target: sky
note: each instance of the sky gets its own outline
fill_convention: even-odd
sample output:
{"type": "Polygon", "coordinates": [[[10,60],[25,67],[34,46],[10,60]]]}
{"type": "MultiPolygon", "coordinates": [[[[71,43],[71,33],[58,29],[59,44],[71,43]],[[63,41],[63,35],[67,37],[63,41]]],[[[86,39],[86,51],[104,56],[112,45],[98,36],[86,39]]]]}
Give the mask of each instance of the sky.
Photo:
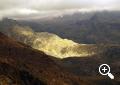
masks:
{"type": "Polygon", "coordinates": [[[79,11],[88,11],[105,10],[120,10],[119,3],[120,5],[120,0],[0,0],[0,18],[6,17],[22,19],[27,18],[41,18],[45,17],[56,16],[65,14],[69,13],[67,14],[73,13],[79,11]]]}

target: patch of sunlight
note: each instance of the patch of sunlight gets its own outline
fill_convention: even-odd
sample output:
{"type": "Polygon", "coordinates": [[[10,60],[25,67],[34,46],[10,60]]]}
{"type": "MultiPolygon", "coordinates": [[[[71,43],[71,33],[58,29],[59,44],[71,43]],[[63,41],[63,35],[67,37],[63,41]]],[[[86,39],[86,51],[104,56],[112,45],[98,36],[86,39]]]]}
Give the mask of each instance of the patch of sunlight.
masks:
{"type": "Polygon", "coordinates": [[[79,44],[71,40],[65,39],[63,39],[56,35],[51,33],[45,32],[34,32],[31,28],[27,27],[23,27],[15,26],[12,31],[12,34],[16,35],[11,37],[13,37],[19,41],[24,43],[34,48],[42,51],[49,55],[59,58],[74,57],[83,57],[93,55],[96,53],[95,50],[94,46],[89,46],[85,44],[79,44]]]}

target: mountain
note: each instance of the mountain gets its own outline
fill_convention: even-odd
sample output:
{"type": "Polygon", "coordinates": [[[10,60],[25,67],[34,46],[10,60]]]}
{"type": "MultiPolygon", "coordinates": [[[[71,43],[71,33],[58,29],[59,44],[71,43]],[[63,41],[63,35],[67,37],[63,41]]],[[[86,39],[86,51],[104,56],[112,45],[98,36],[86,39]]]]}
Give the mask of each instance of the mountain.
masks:
{"type": "Polygon", "coordinates": [[[120,33],[120,28],[119,30],[120,24],[120,12],[118,11],[103,11],[99,12],[95,12],[81,13],[75,13],[72,15],[65,15],[61,17],[57,17],[49,20],[38,20],[20,21],[21,24],[29,26],[36,31],[40,32],[47,32],[57,34],[58,36],[72,40],[78,43],[87,44],[105,43],[112,44],[120,44],[120,39],[119,41],[120,33]]]}
{"type": "Polygon", "coordinates": [[[0,34],[0,84],[3,85],[84,85],[88,84],[86,83],[78,77],[71,74],[63,69],[61,72],[62,67],[61,67],[52,60],[52,57],[45,54],[44,53],[37,50],[33,49],[30,47],[15,41],[14,39],[10,38],[9,38],[1,33],[0,34]]]}
{"type": "Polygon", "coordinates": [[[60,17],[56,17],[51,19],[44,19],[26,20],[18,20],[8,19],[6,18],[1,21],[0,22],[0,27],[1,27],[0,31],[4,31],[4,30],[16,25],[23,26],[28,26],[34,30],[34,31],[39,32],[47,32],[55,34],[63,38],[68,38],[66,39],[72,40],[78,43],[85,44],[97,44],[101,43],[116,44],[120,44],[119,37],[120,37],[119,33],[120,31],[119,26],[120,28],[120,12],[118,11],[100,11],[96,12],[84,12],[86,13],[80,12],[69,15],[65,15],[60,17]]]}
{"type": "MultiPolygon", "coordinates": [[[[62,61],[58,59],[58,61],[51,56],[49,56],[42,52],[34,49],[19,42],[16,42],[14,39],[10,38],[9,38],[1,33],[0,34],[0,84],[3,85],[102,85],[118,85],[120,84],[119,75],[119,68],[118,68],[120,64],[119,63],[119,56],[118,51],[119,53],[119,48],[114,47],[114,50],[113,48],[106,51],[105,53],[110,50],[113,51],[109,54],[110,56],[105,55],[107,56],[105,57],[115,58],[114,61],[113,63],[114,69],[115,70],[111,72],[115,75],[115,80],[110,80],[108,77],[100,76],[97,71],[96,73],[94,75],[94,71],[96,71],[94,68],[97,68],[98,62],[100,65],[100,60],[103,59],[102,61],[104,60],[101,56],[98,60],[98,57],[94,57],[90,58],[91,57],[85,58],[70,58],[62,60],[62,61]],[[73,72],[71,72],[71,69],[76,70],[80,70],[77,72],[82,74],[77,75],[73,72]],[[115,51],[118,55],[116,58],[114,57],[115,51]],[[79,68],[75,65],[79,63],[79,68]],[[81,68],[81,70],[78,69],[81,68]],[[81,72],[86,72],[84,73],[81,72]],[[96,74],[97,72],[97,76],[96,74]]],[[[106,59],[107,60],[109,58],[106,58],[106,59]]]]}
{"type": "Polygon", "coordinates": [[[15,26],[14,27],[10,29],[11,30],[7,32],[6,35],[8,35],[13,38],[19,41],[20,42],[27,44],[27,45],[33,47],[31,48],[37,49],[44,52],[49,55],[59,58],[63,58],[76,56],[77,57],[85,57],[90,55],[94,55],[95,54],[103,51],[103,49],[98,47],[98,46],[93,44],[89,45],[83,44],[79,44],[71,40],[65,39],[62,38],[54,34],[46,32],[36,32],[32,30],[33,29],[29,27],[15,26]]]}
{"type": "MultiPolygon", "coordinates": [[[[104,44],[99,47],[101,48],[102,46],[102,49],[105,48],[103,51],[94,55],[83,57],[73,57],[64,59],[60,59],[47,55],[46,54],[42,52],[32,48],[28,45],[26,45],[13,39],[14,38],[9,38],[3,34],[1,32],[0,35],[0,84],[5,85],[51,85],[102,85],[118,85],[120,84],[120,80],[119,76],[120,74],[119,70],[120,72],[119,66],[120,68],[119,57],[120,49],[119,45],[113,45],[109,44],[105,45],[104,44]],[[110,64],[111,68],[111,73],[113,73],[115,77],[115,79],[114,80],[110,80],[108,76],[103,76],[99,74],[98,69],[99,65],[103,63],[107,63],[110,64]]],[[[27,32],[27,35],[31,35],[31,32],[27,32]]],[[[26,32],[22,32],[25,34],[26,34],[26,32]]],[[[83,47],[84,49],[84,44],[83,47]]]]}

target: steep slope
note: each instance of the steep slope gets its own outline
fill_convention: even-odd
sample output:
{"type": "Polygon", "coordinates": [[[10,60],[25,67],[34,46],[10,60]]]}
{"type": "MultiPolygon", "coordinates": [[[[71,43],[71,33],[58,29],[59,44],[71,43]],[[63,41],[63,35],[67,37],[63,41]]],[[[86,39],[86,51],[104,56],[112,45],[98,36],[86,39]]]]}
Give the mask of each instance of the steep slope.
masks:
{"type": "Polygon", "coordinates": [[[62,68],[53,61],[50,56],[48,56],[42,52],[35,50],[23,44],[21,44],[6,36],[4,36],[1,32],[0,34],[0,84],[5,85],[10,85],[8,84],[15,85],[13,84],[20,85],[83,85],[81,84],[85,85],[85,83],[77,77],[74,76],[63,70],[62,72],[61,70],[62,68]]]}

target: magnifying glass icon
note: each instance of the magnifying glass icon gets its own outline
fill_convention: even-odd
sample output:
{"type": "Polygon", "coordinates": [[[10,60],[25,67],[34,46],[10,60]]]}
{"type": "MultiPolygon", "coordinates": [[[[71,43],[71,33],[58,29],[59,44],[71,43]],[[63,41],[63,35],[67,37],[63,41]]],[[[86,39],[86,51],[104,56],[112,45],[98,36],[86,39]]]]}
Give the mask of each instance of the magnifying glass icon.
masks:
{"type": "Polygon", "coordinates": [[[114,75],[110,73],[110,69],[109,65],[105,64],[103,64],[99,66],[99,73],[102,75],[107,75],[112,79],[114,79],[114,75]]]}

